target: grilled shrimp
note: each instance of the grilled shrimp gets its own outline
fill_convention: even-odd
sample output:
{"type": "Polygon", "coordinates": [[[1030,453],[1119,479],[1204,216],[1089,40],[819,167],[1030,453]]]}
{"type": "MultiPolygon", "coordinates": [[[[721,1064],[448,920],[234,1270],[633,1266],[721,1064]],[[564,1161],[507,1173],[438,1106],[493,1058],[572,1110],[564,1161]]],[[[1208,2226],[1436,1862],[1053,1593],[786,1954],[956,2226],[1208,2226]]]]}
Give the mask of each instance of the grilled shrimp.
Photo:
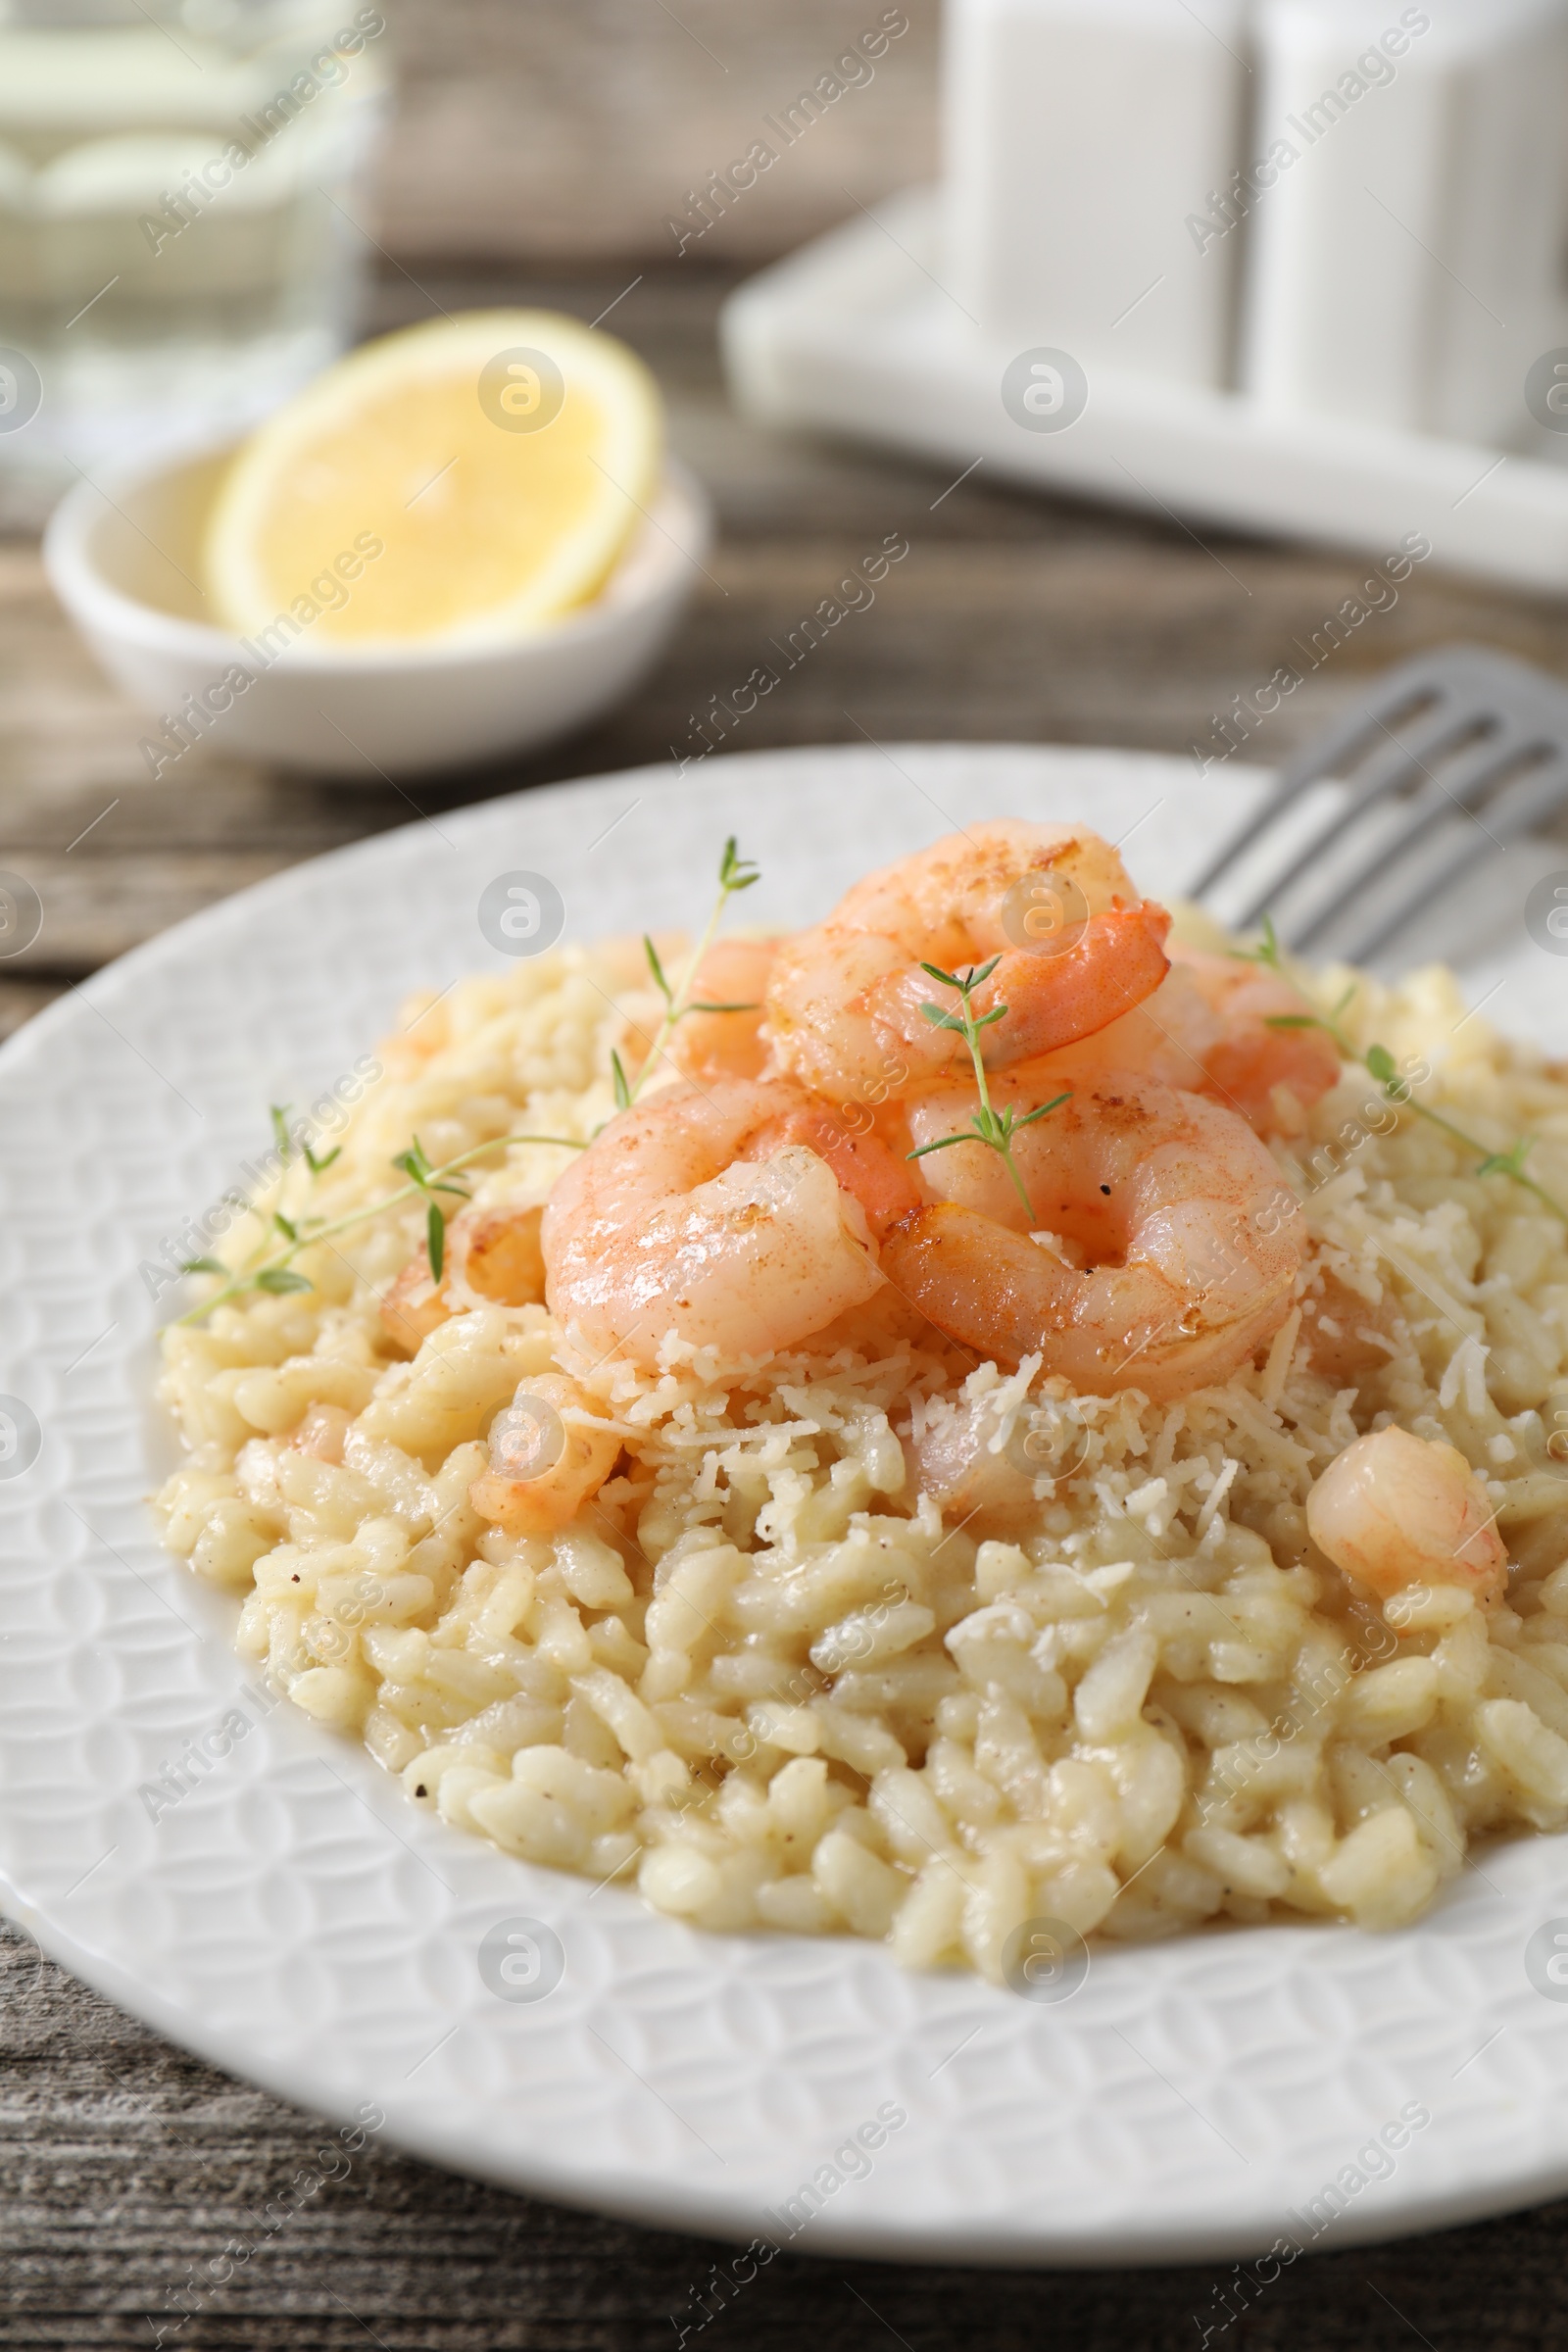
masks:
{"type": "Polygon", "coordinates": [[[457,1213],[448,1231],[442,1280],[435,1283],[427,1250],[423,1243],[386,1294],[381,1305],[381,1321],[389,1336],[411,1352],[451,1315],[484,1303],[518,1305],[543,1300],[544,1269],[539,1238],[543,1210],[539,1204],[482,1207],[472,1204],[457,1213]]]}
{"type": "Polygon", "coordinates": [[[782,1083],[726,1080],[705,1089],[664,1093],[613,1119],[557,1182],[542,1227],[547,1302],[562,1324],[575,1323],[587,1345],[654,1365],[668,1333],[730,1357],[761,1357],[790,1348],[869,1298],[881,1285],[866,1211],[840,1176],[878,1199],[873,1182],[905,1186],[898,1204],[908,1207],[919,1194],[893,1154],[873,1139],[830,1135],[828,1106],[782,1083]],[[837,1172],[825,1154],[838,1152],[837,1172]]]}
{"type": "Polygon", "coordinates": [[[919,1316],[979,1355],[1013,1364],[1030,1354],[1091,1394],[1136,1386],[1160,1399],[1228,1378],[1283,1321],[1301,1255],[1290,1201],[1270,1156],[1242,1116],[1147,1073],[1104,1066],[1102,1032],[1212,1092],[1235,1092],[1261,1120],[1302,1036],[1314,1046],[1302,1095],[1328,1084],[1314,1032],[1269,1030],[1270,1009],[1298,1002],[1273,974],[1184,956],[1175,997],[1178,1035],[1151,1016],[1167,965],[1165,910],[1138,899],[1114,852],[1091,833],[1002,820],[948,839],[858,883],[823,926],[779,942],[736,943],[705,959],[699,998],[747,1004],[765,980],[765,1014],[693,1014],[679,1056],[698,1084],[659,1096],[614,1120],[558,1182],[542,1227],[547,1303],[590,1345],[656,1365],[669,1334],[729,1357],[776,1354],[820,1331],[889,1282],[919,1316]],[[1012,1140],[1027,1210],[1001,1156],[979,1141],[910,1160],[911,1152],[963,1129],[974,1107],[972,1079],[955,1077],[962,1041],[922,1011],[940,988],[921,967],[971,968],[997,958],[972,1002],[997,1107],[1036,1108],[1060,1061],[1072,1099],[1012,1140]]]}
{"type": "Polygon", "coordinates": [[[568,1523],[605,1482],[622,1449],[619,1435],[595,1420],[591,1400],[573,1380],[557,1372],[528,1375],[518,1388],[510,1406],[497,1415],[490,1428],[488,1467],[468,1488],[468,1501],[479,1517],[514,1534],[547,1534],[568,1523]]]}
{"type": "Polygon", "coordinates": [[[1318,1546],[1348,1578],[1384,1599],[1411,1583],[1456,1585],[1469,1592],[1483,1609],[1494,1607],[1504,1596],[1508,1557],[1484,1488],[1462,1453],[1446,1443],[1423,1440],[1394,1425],[1354,1441],[1329,1464],[1310,1492],[1306,1505],[1307,1530],[1318,1546]]]}
{"type": "Polygon", "coordinates": [[[760,1034],[766,993],[779,943],[776,939],[730,938],[713,943],[692,979],[690,994],[695,1005],[734,1007],[721,1011],[694,1009],[683,1014],[670,1039],[669,1057],[686,1077],[703,1083],[725,1077],[755,1078],[762,1072],[767,1051],[760,1034]]]}
{"type": "Polygon", "coordinates": [[[916,1091],[944,1075],[964,1051],[951,1032],[931,1026],[920,1008],[937,993],[922,963],[956,971],[998,958],[996,970],[974,998],[976,1013],[1007,1008],[984,1033],[985,1061],[999,1069],[1056,1049],[1107,1025],[1151,995],[1165,975],[1166,911],[1139,898],[1114,851],[1089,831],[1007,820],[981,822],[864,879],[848,893],[826,922],[781,943],[767,993],[766,1030],[780,1070],[820,1094],[875,1102],[916,1091]]]}
{"type": "Polygon", "coordinates": [[[1166,1085],[1206,1096],[1241,1113],[1259,1135],[1277,1132],[1288,1125],[1289,1112],[1275,1090],[1285,1088],[1300,1109],[1310,1108],[1337,1082],[1343,1064],[1332,1039],[1319,1027],[1269,1025],[1282,1020],[1295,1024],[1310,1018],[1312,1007],[1280,974],[1250,961],[1207,953],[1173,940],[1168,945],[1171,967],[1161,986],[1129,1013],[1043,1060],[1031,1081],[1049,1089],[1087,1074],[1113,1070],[1141,1073],[1166,1085]]]}
{"type": "MultiPolygon", "coordinates": [[[[984,1355],[1010,1364],[1038,1351],[1047,1370],[1093,1394],[1135,1387],[1159,1401],[1228,1379],[1284,1319],[1302,1253],[1289,1195],[1266,1149],[1240,1118],[1210,1102],[1146,1079],[1106,1074],[1013,1138],[1012,1152],[1040,1239],[999,1154],[975,1142],[923,1156],[920,1174],[938,1201],[900,1218],[882,1237],[880,1262],[886,1274],[934,1325],[984,1355]]],[[[961,1128],[973,1097],[955,1086],[931,1091],[907,1107],[909,1131],[918,1145],[961,1128]]],[[[1021,1073],[992,1081],[997,1106],[1034,1107],[1021,1073]]]]}

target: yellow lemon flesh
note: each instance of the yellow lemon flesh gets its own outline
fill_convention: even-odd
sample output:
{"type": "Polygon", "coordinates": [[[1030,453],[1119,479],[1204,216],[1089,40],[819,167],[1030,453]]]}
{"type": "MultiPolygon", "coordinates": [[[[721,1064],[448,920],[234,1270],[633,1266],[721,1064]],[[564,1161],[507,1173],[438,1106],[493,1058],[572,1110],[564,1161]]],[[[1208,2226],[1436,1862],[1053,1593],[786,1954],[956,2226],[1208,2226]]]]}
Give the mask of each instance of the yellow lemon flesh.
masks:
{"type": "Polygon", "coordinates": [[[204,542],[208,594],[220,622],[274,653],[298,637],[338,648],[415,641],[488,640],[542,632],[599,592],[657,493],[662,460],[662,406],[654,378],[627,347],[558,313],[520,311],[470,314],[403,330],[354,352],[260,427],[234,458],[217,496],[204,542]]]}

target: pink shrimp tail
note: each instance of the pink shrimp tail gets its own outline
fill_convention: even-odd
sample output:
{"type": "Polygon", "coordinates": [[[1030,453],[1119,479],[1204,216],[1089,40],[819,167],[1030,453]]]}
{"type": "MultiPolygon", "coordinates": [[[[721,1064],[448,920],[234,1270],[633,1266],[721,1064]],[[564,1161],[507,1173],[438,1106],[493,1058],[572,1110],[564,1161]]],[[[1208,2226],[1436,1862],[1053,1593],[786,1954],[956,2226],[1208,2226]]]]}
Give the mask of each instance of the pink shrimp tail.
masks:
{"type": "Polygon", "coordinates": [[[1075,944],[1054,956],[1027,949],[1006,951],[974,1002],[981,1014],[1004,1004],[1007,1015],[984,1034],[987,1065],[1001,1066],[1054,1051],[1096,1033],[1145,1002],[1162,983],[1171,965],[1163,948],[1172,921],[1168,910],[1151,901],[1088,917],[1075,944]]]}

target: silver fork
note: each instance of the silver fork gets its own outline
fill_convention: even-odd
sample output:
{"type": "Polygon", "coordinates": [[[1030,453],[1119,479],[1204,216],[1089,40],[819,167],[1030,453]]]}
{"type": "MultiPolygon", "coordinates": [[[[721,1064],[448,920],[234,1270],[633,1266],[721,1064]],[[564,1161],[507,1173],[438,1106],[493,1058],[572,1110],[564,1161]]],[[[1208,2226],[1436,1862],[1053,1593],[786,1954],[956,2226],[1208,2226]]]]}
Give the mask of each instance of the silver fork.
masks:
{"type": "Polygon", "coordinates": [[[1543,823],[1568,800],[1568,689],[1522,662],[1481,647],[1460,645],[1421,655],[1386,673],[1359,706],[1286,764],[1274,793],[1223,847],[1190,894],[1200,901],[1240,866],[1241,898],[1226,910],[1232,927],[1249,930],[1268,914],[1283,944],[1299,953],[1321,945],[1332,930],[1336,953],[1364,962],[1478,865],[1543,823]],[[1335,779],[1344,787],[1312,825],[1305,796],[1335,779]]]}

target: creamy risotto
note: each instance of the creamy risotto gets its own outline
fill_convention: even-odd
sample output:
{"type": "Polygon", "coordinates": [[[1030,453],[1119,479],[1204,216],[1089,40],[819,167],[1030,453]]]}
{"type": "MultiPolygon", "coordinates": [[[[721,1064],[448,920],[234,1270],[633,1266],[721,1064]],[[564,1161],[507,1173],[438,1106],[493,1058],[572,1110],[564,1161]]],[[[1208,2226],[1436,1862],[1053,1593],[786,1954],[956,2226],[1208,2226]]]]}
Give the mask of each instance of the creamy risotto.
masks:
{"type": "MultiPolygon", "coordinates": [[[[1477,1143],[1549,1190],[1568,1185],[1568,1085],[1552,1066],[1494,1036],[1437,969],[1391,991],[1342,972],[1298,978],[1339,1042],[1312,1084],[1289,1057],[1314,1032],[1274,1015],[1282,1071],[1247,1136],[1273,1166],[1272,1216],[1292,1248],[1245,1360],[1185,1382],[1159,1346],[1098,1387],[1053,1344],[984,1351],[904,1284],[873,1275],[817,1328],[751,1353],[678,1324],[621,1346],[536,1212],[611,1145],[681,1089],[656,1068],[632,1112],[614,1112],[666,1007],[639,948],[552,951],[406,1008],[376,1082],[331,1137],[318,1134],[224,1242],[219,1302],[165,1331],[163,1390],[190,1450],[159,1498],[171,1547],[242,1598],[238,1644],[294,1702],[400,1777],[411,1801],[526,1860],[623,1883],[696,1925],[886,1937],[902,1962],[1003,1974],[1009,1936],[1039,1917],[1123,1939],[1304,1914],[1387,1929],[1419,1915],[1481,1835],[1568,1824],[1568,1229],[1548,1201],[1478,1156],[1477,1143]],[[1432,1531],[1365,1519],[1365,1444],[1392,1430],[1429,1452],[1372,1500],[1397,1519],[1450,1481],[1456,1567],[1436,1566],[1432,1531]]],[[[1095,1258],[1069,1218],[1038,1217],[1038,1172],[1012,1232],[1063,1283],[1095,1258]]],[[[748,1214],[766,1217],[778,1152],[748,1161],[748,1214]]],[[[1030,1133],[1104,1101],[1102,1068],[1030,1133]]],[[[844,1212],[844,1230],[875,1269],[877,1220],[844,1212]]]]}

